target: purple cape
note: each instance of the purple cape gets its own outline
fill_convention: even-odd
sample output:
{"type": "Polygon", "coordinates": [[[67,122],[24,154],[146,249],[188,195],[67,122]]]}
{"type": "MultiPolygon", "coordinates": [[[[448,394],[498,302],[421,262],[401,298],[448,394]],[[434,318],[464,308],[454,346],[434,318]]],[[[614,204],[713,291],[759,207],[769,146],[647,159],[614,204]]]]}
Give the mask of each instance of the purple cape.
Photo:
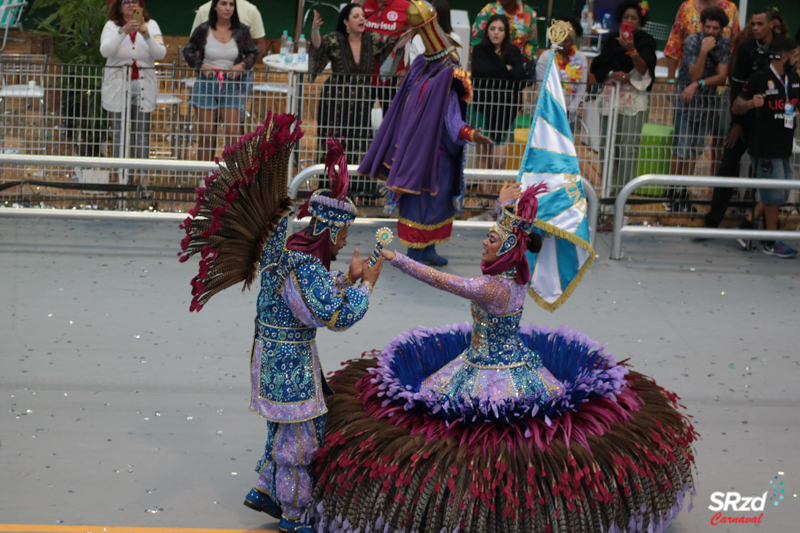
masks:
{"type": "Polygon", "coordinates": [[[448,58],[428,63],[421,53],[413,62],[407,76],[395,97],[358,170],[359,174],[387,181],[386,187],[394,192],[418,194],[424,190],[434,195],[438,192],[436,182],[433,178],[436,174],[437,155],[444,126],[448,99],[453,79],[453,61],[448,58]]]}

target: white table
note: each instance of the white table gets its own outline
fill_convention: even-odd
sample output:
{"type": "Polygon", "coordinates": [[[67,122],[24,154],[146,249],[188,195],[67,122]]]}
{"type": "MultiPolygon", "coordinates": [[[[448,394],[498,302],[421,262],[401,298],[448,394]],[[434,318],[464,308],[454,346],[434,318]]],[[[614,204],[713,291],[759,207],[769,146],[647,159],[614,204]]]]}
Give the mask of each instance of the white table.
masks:
{"type": "Polygon", "coordinates": [[[308,61],[299,61],[297,58],[297,54],[291,54],[292,62],[286,62],[286,58],[278,54],[269,54],[263,58],[263,62],[268,68],[286,72],[301,73],[308,73],[308,61]]]}
{"type": "Polygon", "coordinates": [[[279,54],[269,54],[263,58],[263,62],[267,68],[267,77],[270,70],[282,71],[288,73],[288,83],[278,83],[270,82],[254,85],[253,91],[261,93],[282,94],[286,96],[286,111],[293,114],[297,114],[298,103],[300,98],[299,91],[302,80],[302,75],[308,72],[308,61],[299,61],[296,54],[291,54],[292,62],[286,62],[286,57],[279,54]]]}

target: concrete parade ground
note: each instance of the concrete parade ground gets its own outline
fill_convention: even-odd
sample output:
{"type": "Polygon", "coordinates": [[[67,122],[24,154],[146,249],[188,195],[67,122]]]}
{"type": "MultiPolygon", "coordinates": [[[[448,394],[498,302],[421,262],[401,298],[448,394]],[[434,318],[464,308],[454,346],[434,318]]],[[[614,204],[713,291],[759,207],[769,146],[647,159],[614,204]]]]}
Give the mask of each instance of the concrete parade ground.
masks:
{"type": "MultiPolygon", "coordinates": [[[[0,532],[99,533],[278,530],[276,521],[241,504],[256,480],[254,468],[263,451],[266,422],[249,410],[249,363],[257,292],[232,288],[214,297],[200,313],[189,313],[190,280],[196,272],[196,260],[180,265],[176,255],[182,235],[177,220],[8,216],[0,213],[0,476],[0,532]]],[[[522,321],[575,328],[605,346],[607,351],[679,395],[702,439],[696,443],[696,493],[690,513],[685,506],[670,532],[791,532],[800,530],[800,386],[800,356],[798,352],[800,259],[783,259],[742,251],[735,242],[637,237],[623,241],[624,260],[609,261],[611,234],[599,233],[595,261],[574,295],[555,314],[544,311],[528,298],[522,321]],[[724,517],[761,517],[760,524],[713,524],[712,492],[750,497],[767,493],[763,511],[726,509],[724,517]]],[[[468,302],[415,281],[386,264],[364,319],[343,334],[320,331],[317,338],[323,369],[333,372],[344,361],[385,345],[396,335],[419,325],[438,326],[471,320],[468,302]]],[[[451,261],[444,272],[477,277],[484,229],[455,228],[452,241],[436,248],[451,261]]],[[[347,247],[333,266],[345,269],[355,245],[365,254],[373,247],[375,226],[353,225],[347,247]]]]}

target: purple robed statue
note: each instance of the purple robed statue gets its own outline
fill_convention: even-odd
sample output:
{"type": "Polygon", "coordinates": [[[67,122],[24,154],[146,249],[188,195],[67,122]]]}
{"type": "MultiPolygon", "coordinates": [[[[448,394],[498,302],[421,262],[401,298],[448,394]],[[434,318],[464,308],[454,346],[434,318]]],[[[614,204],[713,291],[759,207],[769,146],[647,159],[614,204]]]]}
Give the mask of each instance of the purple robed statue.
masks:
{"type": "Polygon", "coordinates": [[[466,106],[471,96],[471,85],[467,73],[459,66],[453,43],[438,26],[435,13],[426,4],[412,3],[407,12],[408,21],[419,31],[427,51],[414,60],[377,133],[358,170],[360,174],[386,181],[387,211],[392,213],[399,207],[398,238],[408,249],[408,256],[420,262],[439,266],[447,264],[447,259],[436,254],[435,245],[449,240],[454,216],[463,203],[463,165],[464,147],[467,142],[490,143],[489,139],[470,127],[464,120],[466,106]]]}

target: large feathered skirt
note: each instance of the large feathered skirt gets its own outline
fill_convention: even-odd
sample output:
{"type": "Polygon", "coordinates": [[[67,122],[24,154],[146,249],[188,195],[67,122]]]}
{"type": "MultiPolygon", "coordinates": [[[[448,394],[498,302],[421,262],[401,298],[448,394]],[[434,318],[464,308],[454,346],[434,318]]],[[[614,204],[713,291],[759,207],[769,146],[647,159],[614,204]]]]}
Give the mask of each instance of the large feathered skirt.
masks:
{"type": "Polygon", "coordinates": [[[325,443],[317,456],[315,502],[308,515],[321,532],[369,533],[430,532],[506,532],[555,533],[664,531],[681,510],[687,493],[694,494],[692,442],[698,437],[687,418],[677,410],[678,396],[659,387],[653,380],[617,363],[591,340],[564,327],[551,332],[545,327],[524,326],[519,330],[525,344],[540,355],[545,366],[565,385],[565,393],[545,403],[512,401],[482,402],[468,398],[430,398],[418,393],[421,381],[459,355],[470,344],[470,325],[458,324],[444,328],[421,328],[401,335],[381,352],[371,352],[350,362],[329,381],[335,394],[329,398],[325,443]]]}

